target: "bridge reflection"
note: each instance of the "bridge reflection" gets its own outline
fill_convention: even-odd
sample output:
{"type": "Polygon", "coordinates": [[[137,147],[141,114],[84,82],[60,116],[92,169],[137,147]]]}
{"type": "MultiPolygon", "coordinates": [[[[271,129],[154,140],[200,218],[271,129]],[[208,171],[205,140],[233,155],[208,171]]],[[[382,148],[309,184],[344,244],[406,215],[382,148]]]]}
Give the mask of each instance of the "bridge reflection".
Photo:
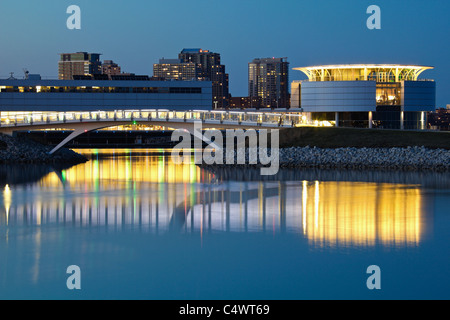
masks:
{"type": "Polygon", "coordinates": [[[90,162],[64,170],[49,173],[36,183],[3,186],[0,220],[0,227],[61,224],[77,227],[102,227],[116,229],[132,227],[156,233],[171,232],[198,233],[204,235],[213,232],[253,232],[278,234],[283,233],[296,234],[308,240],[311,245],[319,247],[360,246],[384,245],[389,246],[416,246],[422,241],[427,229],[424,213],[425,200],[418,185],[367,182],[307,181],[221,181],[211,173],[192,164],[174,164],[168,157],[148,151],[98,152],[94,150],[90,154],[92,158],[90,162]]]}

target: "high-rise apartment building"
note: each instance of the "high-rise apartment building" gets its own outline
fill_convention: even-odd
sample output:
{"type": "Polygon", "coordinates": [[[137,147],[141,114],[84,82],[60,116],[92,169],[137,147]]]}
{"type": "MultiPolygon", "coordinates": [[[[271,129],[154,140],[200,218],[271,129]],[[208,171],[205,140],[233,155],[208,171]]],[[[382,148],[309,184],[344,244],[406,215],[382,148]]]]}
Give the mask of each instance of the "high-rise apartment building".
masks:
{"type": "Polygon", "coordinates": [[[79,52],[75,53],[64,53],[60,54],[60,60],[58,64],[58,78],[61,80],[72,80],[74,76],[90,76],[98,74],[101,74],[102,70],[101,69],[102,64],[100,60],[100,54],[96,53],[79,52]]]}
{"type": "Polygon", "coordinates": [[[255,59],[249,63],[248,81],[249,91],[249,97],[260,97],[261,101],[262,107],[279,108],[289,108],[289,62],[287,62],[286,58],[264,58],[262,59],[255,59]]]}
{"type": "Polygon", "coordinates": [[[201,78],[212,81],[213,99],[213,109],[220,109],[227,108],[229,103],[229,76],[225,70],[225,65],[221,65],[221,58],[220,54],[201,49],[196,48],[194,49],[183,49],[179,55],[179,59],[185,62],[191,62],[197,64],[201,70],[201,78]]]}
{"type": "Polygon", "coordinates": [[[220,54],[211,52],[209,50],[197,49],[183,49],[179,55],[178,58],[184,62],[190,62],[199,65],[201,72],[201,76],[206,79],[211,78],[212,68],[213,66],[217,66],[221,65],[221,61],[220,54]]]}
{"type": "Polygon", "coordinates": [[[212,107],[215,109],[227,108],[229,99],[229,77],[225,70],[225,66],[221,64],[220,54],[211,52],[209,50],[195,49],[183,49],[176,59],[161,59],[158,64],[154,64],[153,69],[154,70],[153,77],[162,78],[166,80],[190,80],[194,79],[206,81],[212,81],[213,101],[212,107]]]}
{"type": "Polygon", "coordinates": [[[189,81],[194,79],[199,80],[204,80],[201,76],[201,70],[198,65],[192,62],[184,62],[180,59],[160,59],[158,64],[153,64],[153,76],[158,78],[162,78],[166,80],[178,80],[189,81]]]}

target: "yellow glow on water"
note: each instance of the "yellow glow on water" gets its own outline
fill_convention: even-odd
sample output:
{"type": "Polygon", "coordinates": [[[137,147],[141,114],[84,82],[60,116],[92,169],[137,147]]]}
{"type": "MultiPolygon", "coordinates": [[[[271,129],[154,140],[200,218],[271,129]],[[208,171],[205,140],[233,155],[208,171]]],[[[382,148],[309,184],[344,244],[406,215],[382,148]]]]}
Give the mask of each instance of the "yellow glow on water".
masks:
{"type": "MultiPolygon", "coordinates": [[[[157,181],[161,183],[165,182],[165,159],[163,156],[159,156],[158,160],[157,173],[157,181]]],[[[168,177],[169,179],[167,182],[171,182],[170,181],[170,178],[174,179],[172,178],[174,177],[168,177]]],[[[168,168],[168,172],[169,171],[173,168],[168,168]]]]}
{"type": "Polygon", "coordinates": [[[306,232],[306,227],[307,209],[308,191],[307,187],[308,183],[307,181],[303,181],[302,184],[302,224],[303,234],[307,233],[306,232]]]}
{"type": "Polygon", "coordinates": [[[49,174],[39,181],[36,198],[29,198],[25,201],[13,202],[11,189],[7,184],[3,191],[3,203],[6,214],[6,222],[1,211],[0,224],[24,221],[40,224],[62,221],[75,221],[79,224],[114,225],[142,223],[149,228],[166,228],[177,210],[184,208],[185,225],[190,224],[188,229],[206,232],[207,227],[213,229],[252,232],[264,231],[270,228],[274,233],[287,231],[302,235],[313,247],[370,246],[381,245],[390,247],[419,245],[427,231],[424,215],[424,197],[419,186],[412,185],[353,182],[296,181],[288,182],[239,182],[215,184],[212,189],[209,184],[213,175],[190,163],[175,164],[163,155],[153,151],[116,151],[107,156],[105,150],[99,150],[98,159],[66,169],[61,175],[63,183],[56,173],[49,174]],[[59,192],[73,194],[73,197],[63,197],[59,192]]]}
{"type": "MultiPolygon", "coordinates": [[[[155,153],[148,156],[130,156],[137,150],[124,150],[123,153],[129,155],[120,157],[118,156],[110,157],[107,161],[97,160],[97,158],[88,162],[84,165],[78,165],[64,171],[63,176],[68,184],[73,186],[86,183],[94,186],[98,183],[100,187],[107,188],[117,182],[123,181],[169,183],[181,183],[179,182],[193,183],[200,182],[201,178],[201,171],[199,167],[192,163],[186,164],[176,164],[171,161],[166,161],[165,156],[155,153]]],[[[56,186],[61,182],[56,174],[51,174],[42,179],[43,186],[56,186]]],[[[74,151],[82,153],[88,153],[91,151],[79,149],[74,151]]],[[[109,149],[99,150],[100,154],[104,153],[108,155],[109,149]]]]}
{"type": "Polygon", "coordinates": [[[6,223],[8,226],[9,214],[9,213],[11,205],[11,201],[12,195],[11,197],[11,192],[10,188],[8,184],[6,184],[3,193],[3,199],[5,208],[6,218],[6,223]]]}
{"type": "Polygon", "coordinates": [[[310,242],[318,246],[333,246],[337,244],[344,245],[372,246],[377,243],[392,246],[415,245],[419,244],[422,232],[422,203],[421,194],[418,188],[385,184],[338,182],[331,182],[321,183],[317,182],[313,185],[303,186],[303,230],[310,242]]]}

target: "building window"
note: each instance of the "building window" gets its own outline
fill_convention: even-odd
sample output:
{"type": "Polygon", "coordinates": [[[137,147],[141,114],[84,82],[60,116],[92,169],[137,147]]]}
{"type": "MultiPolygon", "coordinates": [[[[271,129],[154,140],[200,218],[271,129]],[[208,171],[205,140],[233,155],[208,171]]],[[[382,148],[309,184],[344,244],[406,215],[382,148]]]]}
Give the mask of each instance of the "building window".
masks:
{"type": "Polygon", "coordinates": [[[377,105],[387,105],[396,106],[401,105],[401,83],[377,83],[376,88],[376,99],[377,105]]]}

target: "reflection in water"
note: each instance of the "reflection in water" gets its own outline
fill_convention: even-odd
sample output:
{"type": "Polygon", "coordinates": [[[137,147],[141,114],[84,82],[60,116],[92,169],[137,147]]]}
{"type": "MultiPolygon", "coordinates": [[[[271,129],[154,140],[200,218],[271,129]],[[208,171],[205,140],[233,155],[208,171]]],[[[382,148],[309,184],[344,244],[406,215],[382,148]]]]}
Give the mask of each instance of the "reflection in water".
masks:
{"type": "Polygon", "coordinates": [[[0,211],[0,226],[60,224],[78,227],[85,226],[102,226],[115,229],[127,226],[137,226],[141,229],[156,232],[190,232],[204,234],[217,231],[238,232],[294,233],[306,238],[313,247],[361,247],[373,246],[377,244],[389,246],[417,246],[425,234],[424,202],[420,188],[416,185],[338,181],[222,181],[217,183],[213,174],[192,164],[173,164],[168,154],[149,150],[141,151],[123,150],[119,153],[115,150],[80,150],[90,155],[92,161],[58,172],[52,172],[36,183],[21,185],[4,185],[3,190],[2,205],[0,211]]]}
{"type": "Polygon", "coordinates": [[[303,231],[308,239],[313,243],[320,246],[326,245],[331,246],[341,245],[348,246],[372,246],[378,242],[391,246],[418,245],[422,232],[422,197],[418,188],[399,185],[364,183],[334,182],[320,183],[316,181],[315,183],[305,183],[303,191],[303,209],[306,213],[303,222],[303,231]]]}

